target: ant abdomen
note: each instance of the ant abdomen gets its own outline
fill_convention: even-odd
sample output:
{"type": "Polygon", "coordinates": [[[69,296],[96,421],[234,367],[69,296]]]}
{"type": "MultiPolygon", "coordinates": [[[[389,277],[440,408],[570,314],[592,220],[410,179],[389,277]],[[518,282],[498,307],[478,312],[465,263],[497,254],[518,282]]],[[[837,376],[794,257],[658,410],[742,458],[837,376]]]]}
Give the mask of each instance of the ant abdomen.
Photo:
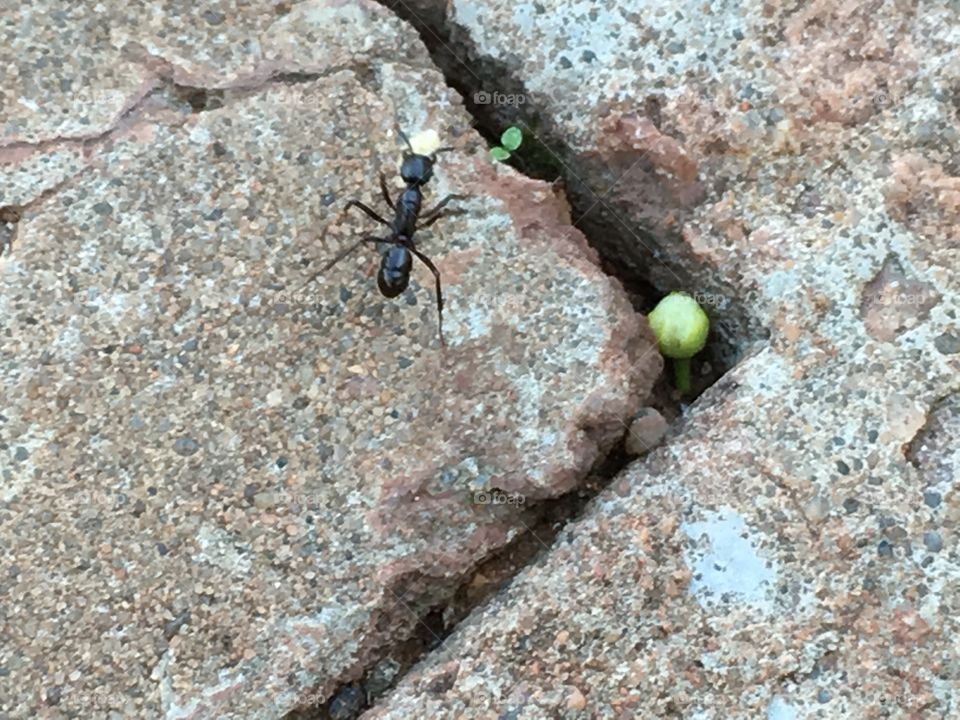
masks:
{"type": "Polygon", "coordinates": [[[382,294],[388,298],[394,298],[407,288],[412,267],[412,255],[406,247],[396,245],[390,247],[382,257],[378,278],[378,286],[382,294]]]}

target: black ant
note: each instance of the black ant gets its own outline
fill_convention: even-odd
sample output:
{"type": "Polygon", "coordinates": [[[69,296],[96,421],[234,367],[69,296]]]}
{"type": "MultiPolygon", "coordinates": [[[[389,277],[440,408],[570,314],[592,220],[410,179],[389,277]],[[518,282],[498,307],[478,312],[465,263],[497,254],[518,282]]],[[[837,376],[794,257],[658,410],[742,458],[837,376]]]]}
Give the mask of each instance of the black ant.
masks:
{"type": "Polygon", "coordinates": [[[446,196],[433,208],[420,217],[423,196],[421,188],[433,177],[433,167],[438,153],[453,151],[452,147],[439,148],[429,155],[416,154],[406,134],[398,132],[410,151],[402,160],[400,174],[406,186],[394,203],[390,196],[385,175],[381,172],[379,176],[380,187],[383,198],[394,213],[393,221],[389,222],[368,206],[356,199],[348,200],[343,212],[352,207],[357,207],[369,217],[391,229],[389,235],[382,238],[370,236],[363,238],[335,257],[308,279],[305,285],[311,282],[366,242],[392,245],[382,256],[377,278],[379,290],[386,298],[395,298],[407,288],[412,267],[412,255],[416,257],[427,266],[434,275],[436,286],[439,337],[441,346],[445,345],[442,329],[443,298],[440,273],[432,261],[415,247],[414,235],[418,228],[427,228],[445,215],[442,210],[451,200],[464,199],[464,195],[451,194],[446,196]]]}

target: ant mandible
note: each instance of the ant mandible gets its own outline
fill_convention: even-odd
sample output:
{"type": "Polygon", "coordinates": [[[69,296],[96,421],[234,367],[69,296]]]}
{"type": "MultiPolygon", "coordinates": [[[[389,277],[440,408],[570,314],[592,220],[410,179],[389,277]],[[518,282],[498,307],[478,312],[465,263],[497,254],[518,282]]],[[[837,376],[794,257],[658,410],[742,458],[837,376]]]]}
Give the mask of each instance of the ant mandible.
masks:
{"type": "Polygon", "coordinates": [[[443,297],[440,273],[432,261],[415,247],[414,235],[418,228],[428,227],[444,216],[443,209],[451,200],[464,199],[465,195],[451,194],[446,196],[433,208],[420,216],[423,196],[422,188],[432,177],[437,153],[453,151],[453,147],[442,147],[427,155],[417,153],[403,131],[397,131],[411,152],[403,157],[400,173],[406,187],[394,203],[390,195],[384,174],[380,172],[379,181],[383,199],[394,212],[393,221],[389,222],[360,200],[352,199],[347,202],[344,211],[356,206],[369,217],[391,229],[387,237],[366,236],[336,256],[303,284],[307,285],[365,243],[392,245],[382,256],[377,278],[379,290],[386,298],[395,298],[408,287],[412,266],[412,255],[416,257],[427,266],[435,277],[438,320],[438,330],[441,346],[445,345],[442,328],[443,297]]]}

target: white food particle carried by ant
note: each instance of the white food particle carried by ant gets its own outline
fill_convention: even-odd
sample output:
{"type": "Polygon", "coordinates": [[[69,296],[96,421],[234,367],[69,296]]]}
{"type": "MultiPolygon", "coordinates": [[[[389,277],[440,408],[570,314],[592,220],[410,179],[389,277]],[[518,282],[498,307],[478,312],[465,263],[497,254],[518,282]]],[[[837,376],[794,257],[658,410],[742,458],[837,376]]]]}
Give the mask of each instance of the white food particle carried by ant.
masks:
{"type": "Polygon", "coordinates": [[[410,139],[410,144],[415,154],[429,155],[439,148],[441,143],[438,133],[434,130],[428,129],[417,134],[410,139]]]}

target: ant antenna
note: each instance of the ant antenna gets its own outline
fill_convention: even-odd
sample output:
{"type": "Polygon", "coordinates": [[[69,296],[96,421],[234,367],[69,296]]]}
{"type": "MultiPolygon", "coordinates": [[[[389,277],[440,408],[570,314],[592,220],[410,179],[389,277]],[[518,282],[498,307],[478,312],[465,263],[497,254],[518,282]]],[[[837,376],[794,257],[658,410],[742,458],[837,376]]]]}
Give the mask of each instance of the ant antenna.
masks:
{"type": "Polygon", "coordinates": [[[409,139],[405,133],[401,129],[397,129],[398,134],[403,140],[406,144],[412,154],[416,154],[409,139]]]}

